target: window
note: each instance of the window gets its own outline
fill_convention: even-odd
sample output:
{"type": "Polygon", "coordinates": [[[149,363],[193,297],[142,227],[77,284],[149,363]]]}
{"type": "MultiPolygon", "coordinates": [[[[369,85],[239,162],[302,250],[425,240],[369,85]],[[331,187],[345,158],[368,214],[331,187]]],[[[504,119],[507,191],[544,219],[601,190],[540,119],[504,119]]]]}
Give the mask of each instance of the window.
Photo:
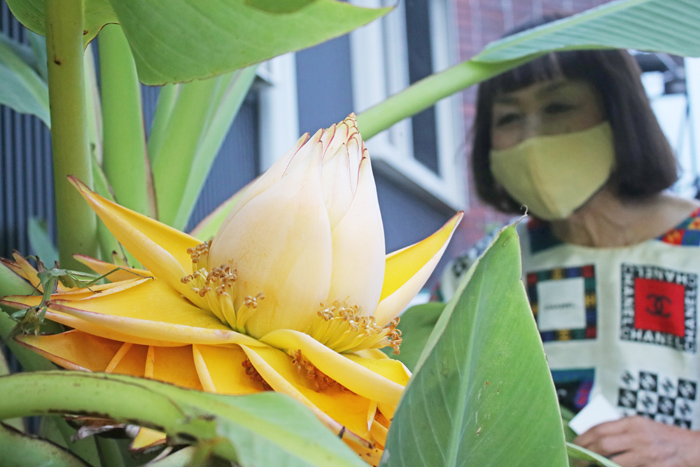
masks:
{"type": "MultiPolygon", "coordinates": [[[[453,6],[448,0],[407,0],[398,4],[394,10],[382,19],[350,34],[354,105],[360,113],[413,83],[456,62],[456,37],[451,21],[454,16],[450,11],[453,6]]],[[[455,95],[375,136],[368,144],[373,158],[375,170],[415,194],[432,201],[434,206],[455,210],[465,206],[465,173],[464,140],[460,110],[460,97],[455,95]]],[[[393,6],[395,2],[384,0],[357,0],[352,3],[367,7],[393,6]]]]}

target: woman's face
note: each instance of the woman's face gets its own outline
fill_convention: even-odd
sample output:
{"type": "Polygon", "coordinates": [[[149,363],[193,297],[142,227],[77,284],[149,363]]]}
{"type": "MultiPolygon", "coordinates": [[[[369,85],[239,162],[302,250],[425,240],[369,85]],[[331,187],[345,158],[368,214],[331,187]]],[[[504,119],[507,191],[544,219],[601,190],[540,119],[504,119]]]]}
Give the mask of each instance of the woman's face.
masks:
{"type": "Polygon", "coordinates": [[[552,80],[539,82],[513,92],[497,94],[494,100],[491,128],[492,142],[492,149],[501,150],[510,148],[534,136],[553,135],[582,131],[601,123],[606,118],[601,97],[594,87],[586,81],[559,78],[552,80]]]}

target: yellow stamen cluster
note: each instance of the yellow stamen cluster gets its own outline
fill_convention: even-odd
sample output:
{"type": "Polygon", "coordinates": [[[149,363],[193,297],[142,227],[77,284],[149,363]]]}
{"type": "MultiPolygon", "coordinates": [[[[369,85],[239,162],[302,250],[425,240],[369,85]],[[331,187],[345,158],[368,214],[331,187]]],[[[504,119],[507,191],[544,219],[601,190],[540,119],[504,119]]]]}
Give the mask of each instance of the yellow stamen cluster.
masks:
{"type": "Polygon", "coordinates": [[[373,316],[365,316],[357,306],[350,306],[344,301],[337,300],[331,304],[321,303],[321,309],[317,313],[318,318],[314,321],[308,334],[328,347],[338,352],[354,352],[367,349],[391,346],[394,350],[394,354],[398,354],[401,341],[401,331],[396,329],[400,318],[396,318],[384,327],[377,325],[373,316]]]}
{"type": "Polygon", "coordinates": [[[235,285],[237,278],[237,271],[229,265],[222,265],[209,270],[209,250],[211,245],[211,241],[192,248],[188,248],[187,253],[191,256],[193,273],[181,278],[181,283],[190,284],[192,288],[203,300],[199,305],[205,307],[213,313],[223,322],[240,332],[245,333],[245,324],[257,308],[259,301],[265,298],[262,291],[255,296],[245,296],[236,311],[235,302],[238,295],[235,285]]]}
{"type": "Polygon", "coordinates": [[[202,269],[193,272],[193,274],[184,277],[180,280],[186,284],[195,281],[192,288],[196,292],[202,297],[206,296],[208,291],[215,290],[218,295],[230,294],[233,290],[233,286],[237,278],[237,272],[229,266],[222,265],[209,271],[202,269]],[[201,281],[196,280],[201,278],[201,281]]]}
{"type": "Polygon", "coordinates": [[[208,258],[209,252],[211,245],[211,241],[209,241],[196,246],[197,247],[192,248],[188,248],[186,252],[190,255],[193,265],[193,270],[196,270],[195,265],[199,265],[199,268],[208,268],[208,258]]]}
{"type": "Polygon", "coordinates": [[[344,391],[349,391],[349,390],[319,370],[303,356],[301,350],[291,351],[288,352],[292,359],[292,365],[296,366],[298,371],[309,379],[313,381],[316,392],[324,391],[330,388],[338,389],[344,391]]]}

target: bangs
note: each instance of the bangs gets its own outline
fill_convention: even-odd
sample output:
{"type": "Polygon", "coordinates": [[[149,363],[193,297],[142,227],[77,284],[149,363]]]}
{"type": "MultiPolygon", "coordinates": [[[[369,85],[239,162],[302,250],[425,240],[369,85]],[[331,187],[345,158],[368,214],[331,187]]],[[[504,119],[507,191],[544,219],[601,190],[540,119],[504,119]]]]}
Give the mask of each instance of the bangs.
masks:
{"type": "Polygon", "coordinates": [[[536,83],[567,77],[563,72],[559,59],[555,54],[550,53],[499,75],[489,80],[483,84],[491,88],[489,94],[493,96],[497,94],[513,92],[536,83]]]}
{"type": "Polygon", "coordinates": [[[484,94],[489,96],[516,91],[536,83],[558,79],[583,80],[595,85],[598,81],[597,72],[604,64],[606,54],[599,51],[582,50],[578,51],[567,51],[550,53],[503,73],[481,84],[484,88],[484,94]]]}

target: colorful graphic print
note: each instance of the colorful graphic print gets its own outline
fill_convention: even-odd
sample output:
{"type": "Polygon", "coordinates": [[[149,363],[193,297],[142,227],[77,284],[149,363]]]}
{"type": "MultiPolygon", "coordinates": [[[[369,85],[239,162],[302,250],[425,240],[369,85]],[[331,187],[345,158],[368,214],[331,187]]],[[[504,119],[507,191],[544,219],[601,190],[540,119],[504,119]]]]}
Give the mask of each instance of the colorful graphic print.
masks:
{"type": "Polygon", "coordinates": [[[654,266],[623,264],[621,268],[621,294],[622,298],[620,339],[624,340],[666,346],[688,353],[695,353],[697,345],[696,329],[697,319],[697,301],[698,275],[654,266]]]}
{"type": "Polygon", "coordinates": [[[581,409],[587,405],[595,377],[595,368],[587,368],[585,369],[568,369],[552,370],[552,375],[560,405],[570,410],[577,414],[581,409]]]}
{"type": "Polygon", "coordinates": [[[584,304],[585,314],[582,327],[540,331],[542,342],[557,341],[564,341],[588,339],[595,339],[597,335],[597,303],[595,269],[594,265],[586,265],[579,267],[558,268],[528,273],[526,277],[527,284],[526,289],[533,313],[538,318],[540,302],[543,298],[538,296],[538,284],[542,284],[548,281],[557,281],[565,279],[583,278],[583,297],[579,297],[584,304]]]}
{"type": "Polygon", "coordinates": [[[700,246],[700,209],[695,211],[686,219],[673,229],[667,232],[658,238],[662,242],[675,245],[694,246],[700,246]]]}

